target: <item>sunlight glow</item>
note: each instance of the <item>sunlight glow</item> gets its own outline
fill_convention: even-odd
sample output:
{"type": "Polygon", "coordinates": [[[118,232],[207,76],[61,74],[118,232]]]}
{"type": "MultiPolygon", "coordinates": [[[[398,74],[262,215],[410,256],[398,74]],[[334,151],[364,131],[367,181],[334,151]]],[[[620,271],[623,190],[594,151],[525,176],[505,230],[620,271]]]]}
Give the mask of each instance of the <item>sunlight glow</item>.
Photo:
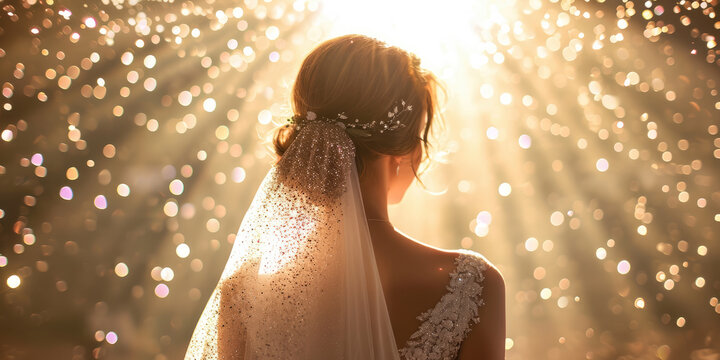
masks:
{"type": "Polygon", "coordinates": [[[479,60],[484,56],[491,59],[497,51],[496,39],[492,38],[488,30],[500,26],[504,34],[519,30],[509,20],[510,16],[516,17],[517,9],[515,0],[502,1],[498,0],[478,1],[465,0],[441,4],[428,0],[419,0],[411,3],[403,2],[390,2],[379,0],[369,0],[361,2],[345,0],[322,3],[324,14],[330,18],[333,25],[329,35],[334,36],[351,33],[359,33],[380,39],[391,45],[399,46],[418,55],[422,60],[423,66],[440,74],[446,74],[453,64],[458,64],[466,60],[456,57],[462,55],[479,60]]]}

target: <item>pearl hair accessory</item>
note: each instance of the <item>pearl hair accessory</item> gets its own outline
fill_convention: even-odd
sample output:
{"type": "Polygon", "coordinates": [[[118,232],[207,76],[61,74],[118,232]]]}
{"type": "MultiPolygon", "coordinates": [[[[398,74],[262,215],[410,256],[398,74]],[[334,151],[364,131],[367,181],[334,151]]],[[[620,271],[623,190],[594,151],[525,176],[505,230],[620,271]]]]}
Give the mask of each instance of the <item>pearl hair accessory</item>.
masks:
{"type": "Polygon", "coordinates": [[[407,126],[396,118],[405,111],[412,111],[412,105],[406,104],[405,100],[401,99],[400,106],[394,106],[392,111],[388,112],[387,119],[383,120],[372,120],[371,122],[363,123],[357,118],[352,121],[348,121],[348,116],[343,112],[339,113],[335,118],[330,118],[322,116],[317,116],[317,114],[309,110],[304,118],[296,115],[287,119],[290,125],[294,125],[298,131],[306,122],[321,121],[332,123],[333,122],[337,125],[345,129],[348,133],[357,135],[363,137],[369,137],[376,133],[383,133],[386,131],[392,131],[407,126]]]}

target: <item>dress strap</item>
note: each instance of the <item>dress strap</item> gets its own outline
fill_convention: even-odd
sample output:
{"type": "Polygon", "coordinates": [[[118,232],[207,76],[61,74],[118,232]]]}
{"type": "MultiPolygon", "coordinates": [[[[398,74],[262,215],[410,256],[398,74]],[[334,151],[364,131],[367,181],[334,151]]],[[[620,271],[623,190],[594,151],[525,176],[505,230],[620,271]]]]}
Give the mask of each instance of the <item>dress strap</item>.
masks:
{"type": "Polygon", "coordinates": [[[405,346],[399,351],[403,359],[422,359],[427,360],[452,359],[456,357],[462,342],[470,332],[472,326],[480,321],[478,308],[484,304],[482,296],[484,272],[487,268],[487,262],[483,256],[476,252],[469,250],[458,250],[458,255],[455,259],[455,270],[449,274],[450,280],[446,287],[448,291],[435,306],[416,318],[422,322],[417,331],[411,335],[405,346]]]}

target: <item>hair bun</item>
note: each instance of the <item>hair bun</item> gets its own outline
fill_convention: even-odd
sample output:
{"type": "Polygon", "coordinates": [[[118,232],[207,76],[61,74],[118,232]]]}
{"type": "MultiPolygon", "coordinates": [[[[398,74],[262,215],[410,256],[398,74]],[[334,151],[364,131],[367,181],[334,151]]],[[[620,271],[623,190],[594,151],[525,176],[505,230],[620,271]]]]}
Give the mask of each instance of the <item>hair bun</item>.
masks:
{"type": "Polygon", "coordinates": [[[274,149],[277,155],[282,156],[288,149],[292,143],[295,138],[297,134],[295,127],[288,124],[280,127],[275,130],[273,137],[273,143],[274,149]]]}

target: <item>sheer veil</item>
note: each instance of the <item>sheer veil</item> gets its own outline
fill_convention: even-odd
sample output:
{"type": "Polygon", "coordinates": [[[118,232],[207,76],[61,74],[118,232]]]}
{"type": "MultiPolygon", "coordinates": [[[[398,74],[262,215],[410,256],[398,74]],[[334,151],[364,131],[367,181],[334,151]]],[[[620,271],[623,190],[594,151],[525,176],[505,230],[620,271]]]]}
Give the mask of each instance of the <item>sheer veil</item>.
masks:
{"type": "Polygon", "coordinates": [[[310,121],[304,123],[281,160],[268,171],[241,223],[227,264],[194,330],[185,359],[350,359],[399,360],[398,353],[377,269],[363,205],[355,162],[355,148],[342,123],[335,124],[323,121],[310,121]]]}

